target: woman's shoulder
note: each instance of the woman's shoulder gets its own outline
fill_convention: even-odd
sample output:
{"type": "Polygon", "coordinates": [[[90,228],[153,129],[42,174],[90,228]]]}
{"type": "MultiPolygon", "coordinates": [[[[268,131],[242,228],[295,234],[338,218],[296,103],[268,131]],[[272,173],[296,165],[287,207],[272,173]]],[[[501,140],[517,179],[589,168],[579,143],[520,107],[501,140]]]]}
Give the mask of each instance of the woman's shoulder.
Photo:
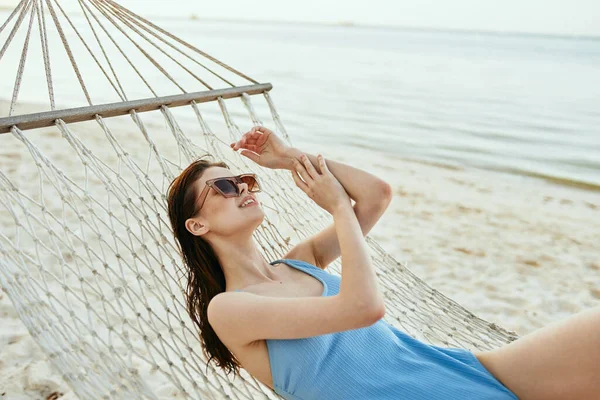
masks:
{"type": "Polygon", "coordinates": [[[319,268],[318,263],[316,259],[315,254],[311,246],[306,242],[302,242],[295,246],[279,260],[273,261],[290,260],[311,265],[312,267],[319,268]]]}
{"type": "Polygon", "coordinates": [[[284,258],[282,259],[275,260],[270,263],[270,264],[283,263],[290,264],[294,266],[295,267],[306,267],[321,270],[321,269],[314,264],[308,261],[300,259],[290,258],[284,258]]]}

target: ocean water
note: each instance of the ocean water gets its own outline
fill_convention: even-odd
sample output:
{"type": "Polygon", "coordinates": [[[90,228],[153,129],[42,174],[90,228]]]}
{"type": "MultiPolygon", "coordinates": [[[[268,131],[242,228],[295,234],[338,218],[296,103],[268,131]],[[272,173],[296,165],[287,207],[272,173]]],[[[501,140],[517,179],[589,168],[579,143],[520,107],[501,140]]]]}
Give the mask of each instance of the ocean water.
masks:
{"type": "Polygon", "coordinates": [[[275,97],[284,121],[293,121],[304,137],[323,143],[395,154],[402,157],[537,176],[600,189],[600,40],[518,35],[502,35],[334,26],[244,24],[214,25],[194,29],[198,34],[228,36],[231,41],[231,48],[214,50],[225,60],[236,58],[228,53],[236,48],[253,48],[252,63],[237,58],[235,65],[257,80],[273,82],[275,97]]]}
{"type": "MultiPolygon", "coordinates": [[[[157,24],[260,82],[271,82],[275,88],[271,92],[283,121],[291,135],[304,143],[316,143],[344,148],[359,157],[361,151],[377,152],[415,160],[480,168],[536,177],[600,191],[600,38],[588,38],[394,29],[396,28],[286,23],[208,21],[183,17],[153,19],[157,24]]],[[[14,84],[14,67],[11,75],[4,74],[0,87],[8,100],[14,84]]],[[[39,87],[22,90],[19,98],[24,101],[34,101],[40,98],[39,87]]]]}

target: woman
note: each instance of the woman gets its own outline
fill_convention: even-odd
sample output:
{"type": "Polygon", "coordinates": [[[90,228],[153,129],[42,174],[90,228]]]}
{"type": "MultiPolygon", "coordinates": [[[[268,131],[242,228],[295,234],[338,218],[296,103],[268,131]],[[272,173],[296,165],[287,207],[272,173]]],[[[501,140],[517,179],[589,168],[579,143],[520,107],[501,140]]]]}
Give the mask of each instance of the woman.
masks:
{"type": "Polygon", "coordinates": [[[419,341],[383,321],[384,303],[364,238],[391,202],[391,189],[387,183],[364,171],[290,148],[268,128],[255,127],[230,146],[263,167],[290,170],[296,185],[314,201],[333,216],[334,224],[295,246],[279,260],[267,262],[251,236],[264,217],[257,194],[260,190],[259,179],[252,174],[234,175],[224,163],[198,160],[185,169],[170,185],[168,196],[169,217],[189,275],[187,290],[188,311],[200,331],[204,352],[226,371],[239,373],[239,366],[284,397],[290,399],[539,399],[600,399],[600,307],[588,310],[539,330],[495,350],[473,353],[465,349],[436,347],[419,341]],[[342,259],[342,279],[325,271],[326,267],[340,255],[342,259]]]}

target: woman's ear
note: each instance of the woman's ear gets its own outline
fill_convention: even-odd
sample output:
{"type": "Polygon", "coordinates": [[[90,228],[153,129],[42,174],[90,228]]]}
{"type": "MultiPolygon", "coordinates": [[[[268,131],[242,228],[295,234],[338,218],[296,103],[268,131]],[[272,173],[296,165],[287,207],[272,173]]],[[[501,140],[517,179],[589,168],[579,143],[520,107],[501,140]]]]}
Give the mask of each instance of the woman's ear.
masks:
{"type": "Polygon", "coordinates": [[[200,220],[195,218],[190,218],[185,221],[185,226],[187,230],[191,233],[196,236],[201,236],[208,232],[209,230],[207,224],[200,220]]]}

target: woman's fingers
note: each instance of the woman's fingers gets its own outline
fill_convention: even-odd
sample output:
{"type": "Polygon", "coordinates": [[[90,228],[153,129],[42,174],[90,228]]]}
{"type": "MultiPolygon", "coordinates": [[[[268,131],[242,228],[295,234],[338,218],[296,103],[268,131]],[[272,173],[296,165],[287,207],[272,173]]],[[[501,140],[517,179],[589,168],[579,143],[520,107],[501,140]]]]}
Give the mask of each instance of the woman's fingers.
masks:
{"type": "Polygon", "coordinates": [[[323,174],[328,173],[330,173],[330,171],[329,171],[324,158],[321,154],[317,154],[319,155],[317,157],[320,168],[323,174]]]}
{"type": "Polygon", "coordinates": [[[253,141],[254,142],[259,146],[263,144],[268,139],[268,135],[266,135],[265,128],[258,126],[254,126],[249,133],[250,136],[249,140],[253,141]]]}
{"type": "Polygon", "coordinates": [[[258,145],[262,146],[269,138],[270,135],[266,133],[261,133],[256,136],[257,145],[258,145]]]}
{"type": "Polygon", "coordinates": [[[303,192],[307,193],[308,188],[307,184],[302,181],[298,175],[298,174],[296,170],[292,170],[291,173],[294,180],[296,184],[303,192]]]}
{"type": "Polygon", "coordinates": [[[301,160],[305,166],[306,170],[312,179],[316,179],[317,178],[319,174],[318,173],[315,169],[307,155],[303,154],[301,156],[301,160]]]}
{"type": "Polygon", "coordinates": [[[249,149],[250,144],[255,146],[254,151],[256,151],[256,148],[263,146],[265,142],[269,139],[270,130],[261,126],[254,126],[251,130],[243,134],[241,138],[237,141],[230,144],[233,149],[237,151],[241,148],[249,149]]]}
{"type": "Polygon", "coordinates": [[[232,148],[237,151],[240,147],[241,141],[241,139],[231,144],[232,148]]]}
{"type": "Polygon", "coordinates": [[[252,151],[243,149],[240,153],[244,156],[250,159],[256,163],[261,164],[259,163],[260,159],[260,155],[252,151]]]}
{"type": "Polygon", "coordinates": [[[301,161],[296,160],[295,165],[295,170],[300,176],[303,180],[303,181],[307,183],[312,180],[304,165],[301,161]]]}
{"type": "Polygon", "coordinates": [[[232,143],[230,146],[235,150],[237,150],[243,147],[244,148],[248,148],[247,146],[256,142],[255,135],[255,134],[248,132],[247,132],[236,142],[232,143]]]}

